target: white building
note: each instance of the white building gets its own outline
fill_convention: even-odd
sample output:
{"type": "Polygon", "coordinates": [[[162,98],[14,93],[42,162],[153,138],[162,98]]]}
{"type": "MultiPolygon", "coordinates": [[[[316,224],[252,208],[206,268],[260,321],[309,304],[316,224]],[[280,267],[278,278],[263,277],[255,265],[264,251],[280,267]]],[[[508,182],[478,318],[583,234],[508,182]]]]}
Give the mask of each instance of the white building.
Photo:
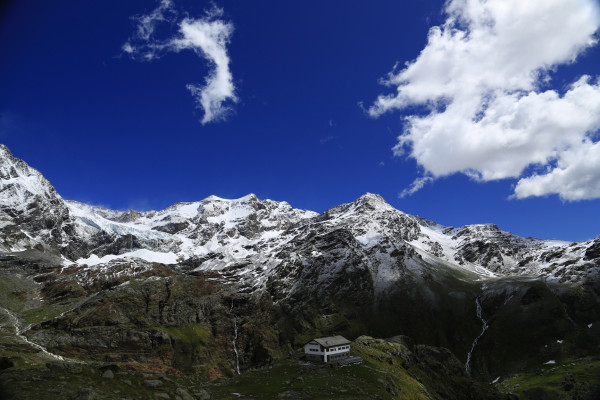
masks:
{"type": "Polygon", "coordinates": [[[309,342],[304,347],[304,349],[307,359],[311,360],[324,362],[327,363],[341,360],[349,357],[350,347],[351,341],[348,340],[341,336],[332,336],[330,337],[316,338],[309,342]]]}

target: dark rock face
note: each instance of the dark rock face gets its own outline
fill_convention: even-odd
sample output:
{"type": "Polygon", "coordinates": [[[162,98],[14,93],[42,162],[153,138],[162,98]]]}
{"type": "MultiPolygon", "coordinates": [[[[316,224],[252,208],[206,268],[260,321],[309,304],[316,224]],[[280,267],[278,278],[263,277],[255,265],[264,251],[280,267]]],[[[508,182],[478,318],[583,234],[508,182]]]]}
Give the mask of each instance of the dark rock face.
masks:
{"type": "Polygon", "coordinates": [[[473,355],[474,374],[490,379],[519,370],[525,370],[542,366],[551,359],[560,364],[562,360],[596,354],[600,339],[597,333],[588,328],[589,321],[594,321],[600,319],[600,308],[594,294],[589,288],[576,285],[570,287],[538,280],[517,279],[503,279],[487,284],[480,298],[483,318],[487,321],[488,328],[479,341],[473,355]]]}
{"type": "Polygon", "coordinates": [[[502,254],[497,243],[493,243],[477,240],[464,245],[458,252],[455,258],[459,261],[464,260],[481,265],[494,272],[498,271],[503,260],[502,254]]]}
{"type": "Polygon", "coordinates": [[[144,363],[149,366],[160,365],[193,374],[199,365],[211,365],[222,373],[231,373],[235,357],[231,340],[237,328],[237,343],[241,368],[255,367],[270,362],[280,347],[276,336],[270,325],[270,303],[260,298],[251,298],[232,293],[228,288],[207,281],[203,276],[174,275],[169,277],[128,282],[97,293],[86,298],[65,315],[31,327],[27,334],[32,341],[44,344],[50,351],[72,356],[100,361],[109,361],[125,363],[144,363]]]}
{"type": "Polygon", "coordinates": [[[597,240],[594,240],[592,245],[588,247],[585,253],[585,260],[587,260],[600,259],[600,239],[595,239],[597,240]]]}
{"type": "Polygon", "coordinates": [[[179,232],[185,229],[189,226],[189,223],[184,221],[185,222],[172,223],[168,223],[164,225],[159,226],[152,228],[155,230],[172,234],[179,232]]]}

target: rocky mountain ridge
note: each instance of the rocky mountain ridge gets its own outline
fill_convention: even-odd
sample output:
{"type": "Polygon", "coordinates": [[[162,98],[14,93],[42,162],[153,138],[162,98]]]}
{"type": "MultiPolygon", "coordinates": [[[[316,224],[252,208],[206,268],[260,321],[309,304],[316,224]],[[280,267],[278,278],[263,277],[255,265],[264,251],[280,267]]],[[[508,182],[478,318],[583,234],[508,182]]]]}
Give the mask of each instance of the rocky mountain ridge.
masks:
{"type": "MultiPolygon", "coordinates": [[[[334,207],[320,214],[311,211],[294,209],[286,202],[259,199],[253,194],[232,200],[211,196],[201,201],[188,203],[177,203],[163,210],[143,212],[110,210],[73,201],[63,200],[41,173],[14,157],[5,146],[0,145],[0,226],[2,232],[0,247],[5,252],[21,251],[28,248],[47,249],[62,257],[65,265],[73,263],[94,268],[105,267],[115,260],[134,260],[138,262],[192,265],[197,270],[237,270],[242,280],[248,281],[248,273],[261,282],[280,266],[283,253],[300,254],[292,247],[318,237],[345,233],[353,249],[379,258],[378,273],[395,275],[390,253],[407,250],[414,257],[437,263],[441,261],[455,268],[484,277],[505,276],[541,276],[552,280],[578,282],[597,272],[596,261],[600,256],[600,239],[579,243],[522,238],[503,231],[493,224],[468,225],[460,228],[445,227],[395,209],[379,196],[367,193],[355,201],[334,207]]],[[[317,260],[322,252],[318,247],[303,250],[301,257],[303,263],[311,264],[317,260]]],[[[263,287],[260,282],[251,282],[252,287],[263,287]]]]}

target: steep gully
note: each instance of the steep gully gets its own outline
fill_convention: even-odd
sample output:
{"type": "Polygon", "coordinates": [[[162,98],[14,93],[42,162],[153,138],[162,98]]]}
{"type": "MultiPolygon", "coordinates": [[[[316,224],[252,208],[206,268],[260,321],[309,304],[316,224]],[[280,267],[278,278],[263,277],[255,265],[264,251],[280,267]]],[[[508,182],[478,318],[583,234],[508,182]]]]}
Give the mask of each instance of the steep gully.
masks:
{"type": "MultiPolygon", "coordinates": [[[[482,329],[479,335],[475,338],[473,342],[470,350],[468,353],[466,362],[465,369],[468,375],[471,375],[471,363],[472,355],[476,346],[477,346],[478,342],[487,330],[489,326],[487,321],[483,317],[482,312],[482,308],[480,298],[482,297],[483,293],[476,298],[476,312],[477,316],[482,322],[482,329]]],[[[482,288],[482,291],[486,289],[485,284],[482,288]]]]}
{"type": "Polygon", "coordinates": [[[238,375],[240,375],[239,358],[239,354],[237,348],[238,329],[237,328],[237,318],[233,311],[234,303],[232,298],[231,308],[230,309],[230,313],[234,315],[233,316],[234,328],[234,334],[232,342],[236,360],[236,371],[238,375]]]}

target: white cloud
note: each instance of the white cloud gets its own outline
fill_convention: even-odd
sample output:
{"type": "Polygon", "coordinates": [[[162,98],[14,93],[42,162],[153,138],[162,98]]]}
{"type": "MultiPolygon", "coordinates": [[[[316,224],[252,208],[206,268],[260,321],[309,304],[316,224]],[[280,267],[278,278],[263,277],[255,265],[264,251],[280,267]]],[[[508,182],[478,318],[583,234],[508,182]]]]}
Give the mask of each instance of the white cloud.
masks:
{"type": "Polygon", "coordinates": [[[178,19],[173,4],[170,0],[162,0],[158,8],[146,15],[133,17],[137,24],[135,33],[122,47],[123,51],[135,59],[152,60],[167,52],[178,52],[184,50],[192,50],[198,55],[208,60],[213,68],[206,78],[204,85],[190,84],[186,86],[195,99],[198,107],[204,109],[203,124],[225,119],[231,110],[228,102],[237,102],[232,75],[229,67],[230,59],[227,50],[234,28],[232,23],[222,20],[223,10],[213,5],[202,18],[195,19],[189,18],[178,19]],[[178,35],[161,41],[156,40],[154,36],[157,24],[162,22],[176,23],[179,29],[178,35]]]}
{"type": "Polygon", "coordinates": [[[140,58],[144,60],[151,60],[157,56],[157,52],[163,48],[165,44],[159,44],[154,37],[154,33],[158,24],[163,23],[175,24],[177,17],[177,13],[171,0],[161,0],[159,6],[149,14],[137,15],[130,18],[136,23],[135,31],[128,41],[122,45],[122,50],[133,58],[140,58]]]}
{"type": "Polygon", "coordinates": [[[174,11],[173,2],[169,0],[161,0],[158,8],[157,8],[149,14],[139,16],[134,18],[138,23],[135,38],[148,41],[153,35],[157,22],[173,21],[169,16],[176,17],[176,12],[174,11]]]}
{"type": "Polygon", "coordinates": [[[409,187],[404,189],[399,195],[399,198],[403,198],[411,195],[423,188],[426,184],[432,182],[434,178],[430,177],[426,176],[427,177],[421,177],[416,179],[409,187]]]}
{"type": "Polygon", "coordinates": [[[556,167],[547,174],[543,175],[534,175],[520,180],[515,189],[514,197],[519,198],[534,196],[540,196],[557,193],[564,200],[571,201],[600,198],[600,143],[593,143],[586,141],[580,145],[563,152],[556,167]]]}
{"type": "MultiPolygon", "coordinates": [[[[595,150],[594,135],[600,128],[600,85],[598,80],[584,75],[567,88],[564,94],[548,88],[551,74],[558,65],[574,62],[588,48],[597,44],[595,35],[600,25],[600,13],[594,0],[450,0],[446,6],[447,19],[443,26],[430,28],[427,44],[417,59],[390,73],[383,83],[398,89],[394,95],[381,95],[368,111],[373,118],[389,111],[416,105],[423,107],[424,112],[406,117],[406,128],[394,149],[396,156],[408,152],[426,172],[425,180],[463,172],[479,182],[507,178],[521,178],[516,187],[515,196],[520,198],[555,193],[568,200],[600,197],[600,191],[589,188],[590,181],[600,182],[600,169],[589,171],[596,179],[572,179],[570,187],[558,184],[567,171],[571,178],[587,169],[583,165],[575,166],[572,154],[583,152],[600,164],[600,153],[595,150]],[[535,168],[550,168],[546,175],[522,176],[535,168]]],[[[412,194],[423,186],[418,179],[405,193],[412,194]]]]}

